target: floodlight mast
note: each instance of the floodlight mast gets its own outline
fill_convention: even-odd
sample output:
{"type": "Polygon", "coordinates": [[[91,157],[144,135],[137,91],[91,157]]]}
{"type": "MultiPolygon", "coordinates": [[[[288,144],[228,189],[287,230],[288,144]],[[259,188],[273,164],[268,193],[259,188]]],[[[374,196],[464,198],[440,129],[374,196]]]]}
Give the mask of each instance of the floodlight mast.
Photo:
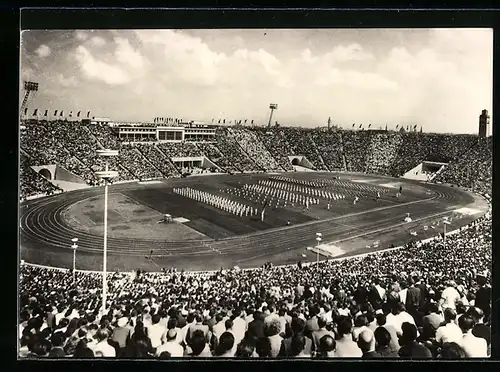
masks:
{"type": "Polygon", "coordinates": [[[104,315],[106,310],[107,290],[107,231],[108,199],[108,183],[110,179],[118,177],[118,171],[110,171],[108,168],[109,158],[114,157],[119,155],[119,152],[116,150],[110,150],[106,149],[104,150],[97,150],[97,155],[105,158],[105,171],[99,171],[94,174],[99,178],[105,180],[104,223],[104,240],[103,251],[102,292],[102,315],[104,315]]]}
{"type": "Polygon", "coordinates": [[[269,106],[269,107],[271,111],[270,110],[270,115],[268,124],[268,128],[272,127],[271,126],[271,123],[274,110],[276,110],[278,109],[278,105],[276,104],[271,103],[269,106]]]}

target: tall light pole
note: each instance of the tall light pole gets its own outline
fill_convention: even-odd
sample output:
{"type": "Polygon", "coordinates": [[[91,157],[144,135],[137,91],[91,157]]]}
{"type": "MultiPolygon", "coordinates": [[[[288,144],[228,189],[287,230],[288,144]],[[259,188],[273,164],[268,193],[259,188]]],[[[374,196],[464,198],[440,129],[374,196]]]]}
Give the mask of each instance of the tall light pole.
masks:
{"type": "Polygon", "coordinates": [[[443,220],[444,231],[443,234],[443,243],[445,249],[446,247],[446,226],[451,224],[451,223],[448,219],[448,217],[444,217],[443,220]]]}
{"type": "Polygon", "coordinates": [[[72,240],[73,244],[71,247],[73,250],[73,284],[75,283],[76,275],[76,251],[78,247],[77,242],[78,242],[78,238],[73,238],[72,240]]]}
{"type": "Polygon", "coordinates": [[[317,263],[317,268],[319,271],[319,246],[322,240],[322,233],[316,233],[317,249],[317,260],[316,265],[317,263]]]}
{"type": "Polygon", "coordinates": [[[105,158],[105,171],[100,171],[95,173],[99,179],[103,179],[105,183],[104,218],[104,234],[103,257],[103,275],[102,282],[103,280],[102,297],[102,310],[104,315],[106,309],[107,291],[107,218],[108,210],[107,212],[108,204],[108,183],[110,179],[118,177],[118,171],[109,171],[108,166],[109,158],[116,156],[119,154],[117,150],[97,150],[97,155],[105,158]]]}

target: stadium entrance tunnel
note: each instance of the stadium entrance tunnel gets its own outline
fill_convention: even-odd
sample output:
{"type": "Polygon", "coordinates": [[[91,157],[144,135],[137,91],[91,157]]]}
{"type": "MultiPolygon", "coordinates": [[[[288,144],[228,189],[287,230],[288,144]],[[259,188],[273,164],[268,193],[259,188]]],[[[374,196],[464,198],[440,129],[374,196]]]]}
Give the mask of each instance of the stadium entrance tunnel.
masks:
{"type": "Polygon", "coordinates": [[[53,179],[52,174],[47,168],[43,168],[39,170],[39,174],[46,178],[46,179],[51,180],[53,179]]]}
{"type": "Polygon", "coordinates": [[[292,161],[292,165],[298,165],[296,166],[300,165],[300,160],[297,158],[293,158],[292,161]]]}

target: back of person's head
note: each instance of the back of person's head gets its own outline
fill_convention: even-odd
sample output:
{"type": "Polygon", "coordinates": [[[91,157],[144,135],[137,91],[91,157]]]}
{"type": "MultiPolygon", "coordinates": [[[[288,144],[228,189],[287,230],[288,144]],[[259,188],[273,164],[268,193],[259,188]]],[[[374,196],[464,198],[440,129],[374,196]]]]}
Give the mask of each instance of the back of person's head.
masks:
{"type": "Polygon", "coordinates": [[[227,319],[225,322],[225,329],[227,330],[231,330],[233,327],[233,321],[231,319],[227,319]]]}
{"type": "Polygon", "coordinates": [[[154,314],[156,315],[153,315],[151,321],[152,319],[152,324],[158,324],[160,322],[161,318],[162,317],[158,314],[154,314]]]}
{"type": "Polygon", "coordinates": [[[171,341],[176,340],[177,336],[177,331],[174,329],[169,329],[167,333],[166,338],[167,342],[171,341]]]}
{"type": "Polygon", "coordinates": [[[271,350],[272,350],[270,341],[268,338],[264,337],[257,340],[255,349],[260,358],[264,358],[271,357],[271,350]]]}
{"type": "Polygon", "coordinates": [[[449,307],[444,309],[444,313],[443,313],[445,321],[448,323],[456,320],[457,314],[455,310],[449,307]]]}
{"type": "Polygon", "coordinates": [[[97,331],[96,336],[96,337],[98,341],[102,341],[106,339],[110,336],[110,334],[107,328],[101,328],[97,331]]]}
{"type": "Polygon", "coordinates": [[[389,346],[391,340],[391,336],[388,330],[383,327],[379,327],[374,331],[374,335],[377,347],[382,347],[389,346]]]}
{"type": "Polygon", "coordinates": [[[292,320],[291,324],[291,328],[294,334],[295,333],[299,333],[304,332],[306,324],[306,323],[303,319],[296,317],[295,316],[292,320]]]}
{"type": "Polygon", "coordinates": [[[431,313],[437,313],[439,312],[439,308],[437,303],[433,302],[431,302],[427,304],[428,311],[431,313]]]}
{"type": "Polygon", "coordinates": [[[91,349],[87,347],[87,342],[85,339],[81,339],[83,340],[80,340],[75,349],[75,351],[73,354],[74,357],[79,358],[90,358],[94,357],[94,353],[91,349]]]}
{"type": "Polygon", "coordinates": [[[375,340],[373,332],[370,330],[363,330],[359,335],[358,337],[357,344],[360,349],[364,353],[375,350],[375,340]]]}
{"type": "Polygon", "coordinates": [[[322,317],[319,317],[317,323],[318,321],[318,326],[319,328],[323,328],[326,327],[327,323],[327,322],[326,318],[322,317]]]}
{"type": "Polygon", "coordinates": [[[37,340],[34,344],[32,350],[32,352],[38,356],[46,356],[48,352],[48,346],[47,342],[43,342],[46,340],[41,339],[43,340],[37,340]]]}
{"type": "Polygon", "coordinates": [[[235,318],[238,317],[242,316],[241,315],[241,309],[238,307],[236,307],[233,311],[232,313],[235,318]]]}
{"type": "Polygon", "coordinates": [[[355,326],[358,327],[362,327],[367,325],[367,319],[365,315],[363,314],[361,315],[359,315],[355,320],[355,326]]]}
{"type": "Polygon", "coordinates": [[[160,359],[170,359],[171,357],[171,353],[167,351],[164,351],[160,353],[159,358],[160,359]]]}
{"type": "Polygon", "coordinates": [[[318,351],[322,354],[326,354],[335,350],[336,346],[336,343],[333,337],[329,335],[324,335],[319,341],[319,349],[318,351]]]}
{"type": "Polygon", "coordinates": [[[285,316],[286,312],[284,308],[282,307],[281,307],[278,312],[278,315],[281,317],[285,316]]]}
{"type": "Polygon", "coordinates": [[[140,339],[136,341],[134,345],[134,357],[137,358],[143,358],[148,356],[149,346],[149,345],[146,339],[140,339]]]}
{"type": "Polygon", "coordinates": [[[233,349],[235,340],[233,334],[230,332],[225,332],[219,337],[219,342],[216,349],[215,355],[221,355],[233,349]]]}
{"type": "Polygon", "coordinates": [[[458,324],[463,333],[465,333],[472,329],[474,327],[475,323],[472,317],[471,317],[467,315],[464,315],[460,317],[458,321],[458,324]]]}
{"type": "Polygon", "coordinates": [[[176,317],[172,317],[168,319],[167,324],[167,329],[172,329],[176,328],[178,323],[178,319],[176,317]]]}
{"type": "Polygon", "coordinates": [[[52,334],[52,335],[50,339],[51,342],[53,347],[62,347],[64,342],[64,340],[60,332],[52,334]]]}
{"type": "Polygon", "coordinates": [[[206,345],[206,341],[205,336],[202,330],[195,330],[191,336],[189,344],[192,350],[192,354],[196,356],[197,355],[198,355],[205,349],[206,345]]]}
{"type": "Polygon", "coordinates": [[[222,312],[221,314],[220,312],[216,314],[215,319],[217,323],[218,323],[223,320],[224,316],[223,318],[222,312]]]}
{"type": "Polygon", "coordinates": [[[306,338],[305,337],[302,333],[298,333],[293,335],[291,341],[291,347],[290,345],[292,356],[296,356],[304,350],[306,342],[306,338]]]}
{"type": "Polygon", "coordinates": [[[377,314],[376,318],[377,320],[377,324],[382,327],[383,326],[386,324],[386,315],[384,314],[377,314]]]}
{"type": "Polygon", "coordinates": [[[401,340],[405,343],[410,343],[415,341],[417,337],[417,328],[412,324],[408,322],[403,322],[402,326],[401,327],[402,331],[402,335],[401,340]]]}
{"type": "Polygon", "coordinates": [[[273,336],[279,334],[281,329],[281,323],[279,319],[274,318],[268,323],[267,323],[265,327],[265,331],[267,336],[273,336]]]}
{"type": "Polygon", "coordinates": [[[236,357],[245,358],[250,358],[253,356],[255,349],[255,343],[249,340],[245,339],[238,344],[235,355],[236,357]]]}
{"type": "Polygon", "coordinates": [[[188,314],[186,319],[187,323],[191,323],[195,320],[195,316],[194,313],[190,313],[188,314]]]}
{"type": "Polygon", "coordinates": [[[454,342],[447,342],[442,345],[439,356],[443,359],[462,359],[466,357],[466,355],[464,351],[459,344],[458,344],[454,342]]]}
{"type": "Polygon", "coordinates": [[[344,336],[352,333],[352,323],[351,319],[347,316],[341,316],[338,321],[338,325],[337,329],[340,336],[344,336]]]}
{"type": "Polygon", "coordinates": [[[467,310],[466,315],[470,316],[474,321],[476,323],[480,322],[484,317],[484,313],[483,310],[477,307],[470,307],[468,311],[467,310]]]}

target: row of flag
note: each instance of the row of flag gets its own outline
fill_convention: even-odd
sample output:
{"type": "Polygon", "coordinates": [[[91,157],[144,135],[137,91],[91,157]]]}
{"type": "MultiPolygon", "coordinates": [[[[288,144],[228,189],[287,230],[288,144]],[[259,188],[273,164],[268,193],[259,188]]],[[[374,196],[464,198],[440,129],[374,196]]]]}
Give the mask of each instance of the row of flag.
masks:
{"type": "MultiPolygon", "coordinates": [[[[414,130],[412,131],[416,131],[417,127],[417,125],[412,126],[408,125],[407,124],[406,129],[407,131],[414,130]]],[[[396,124],[396,130],[401,127],[403,129],[404,129],[404,125],[402,125],[398,124],[397,126],[396,124]]],[[[363,128],[363,124],[360,124],[358,128],[358,129],[362,129],[363,128]]],[[[355,128],[356,124],[354,122],[352,125],[352,128],[355,128]]],[[[371,128],[372,124],[369,124],[367,128],[371,128]]],[[[387,123],[385,126],[385,130],[387,130],[387,123]]],[[[420,128],[420,131],[422,131],[422,125],[420,128]]]]}
{"type": "Polygon", "coordinates": [[[184,121],[180,118],[164,117],[157,117],[155,118],[154,119],[154,123],[181,123],[184,121]]]}
{"type": "MultiPolygon", "coordinates": [[[[64,116],[64,110],[55,110],[53,116],[62,116],[60,117],[64,116]]],[[[39,109],[35,109],[32,115],[33,116],[38,116],[39,114],[39,109]]],[[[50,110],[46,109],[43,116],[47,117],[48,115],[49,117],[49,111],[50,110]]],[[[28,109],[27,107],[24,111],[24,115],[27,116],[28,114],[28,109]]],[[[78,111],[76,117],[80,117],[82,112],[83,111],[78,111]]],[[[90,118],[91,111],[88,111],[86,117],[89,118],[90,118]]],[[[72,117],[73,115],[73,111],[70,111],[69,113],[69,117],[72,117]]]]}
{"type": "MultiPolygon", "coordinates": [[[[230,124],[234,123],[236,125],[246,124],[248,123],[248,119],[243,119],[245,120],[228,120],[227,122],[230,124]]],[[[220,124],[224,124],[226,123],[226,119],[218,119],[217,123],[220,124]]],[[[215,123],[216,118],[212,118],[212,123],[215,123]]],[[[250,124],[254,124],[254,120],[252,120],[251,119],[250,124]]]]}

